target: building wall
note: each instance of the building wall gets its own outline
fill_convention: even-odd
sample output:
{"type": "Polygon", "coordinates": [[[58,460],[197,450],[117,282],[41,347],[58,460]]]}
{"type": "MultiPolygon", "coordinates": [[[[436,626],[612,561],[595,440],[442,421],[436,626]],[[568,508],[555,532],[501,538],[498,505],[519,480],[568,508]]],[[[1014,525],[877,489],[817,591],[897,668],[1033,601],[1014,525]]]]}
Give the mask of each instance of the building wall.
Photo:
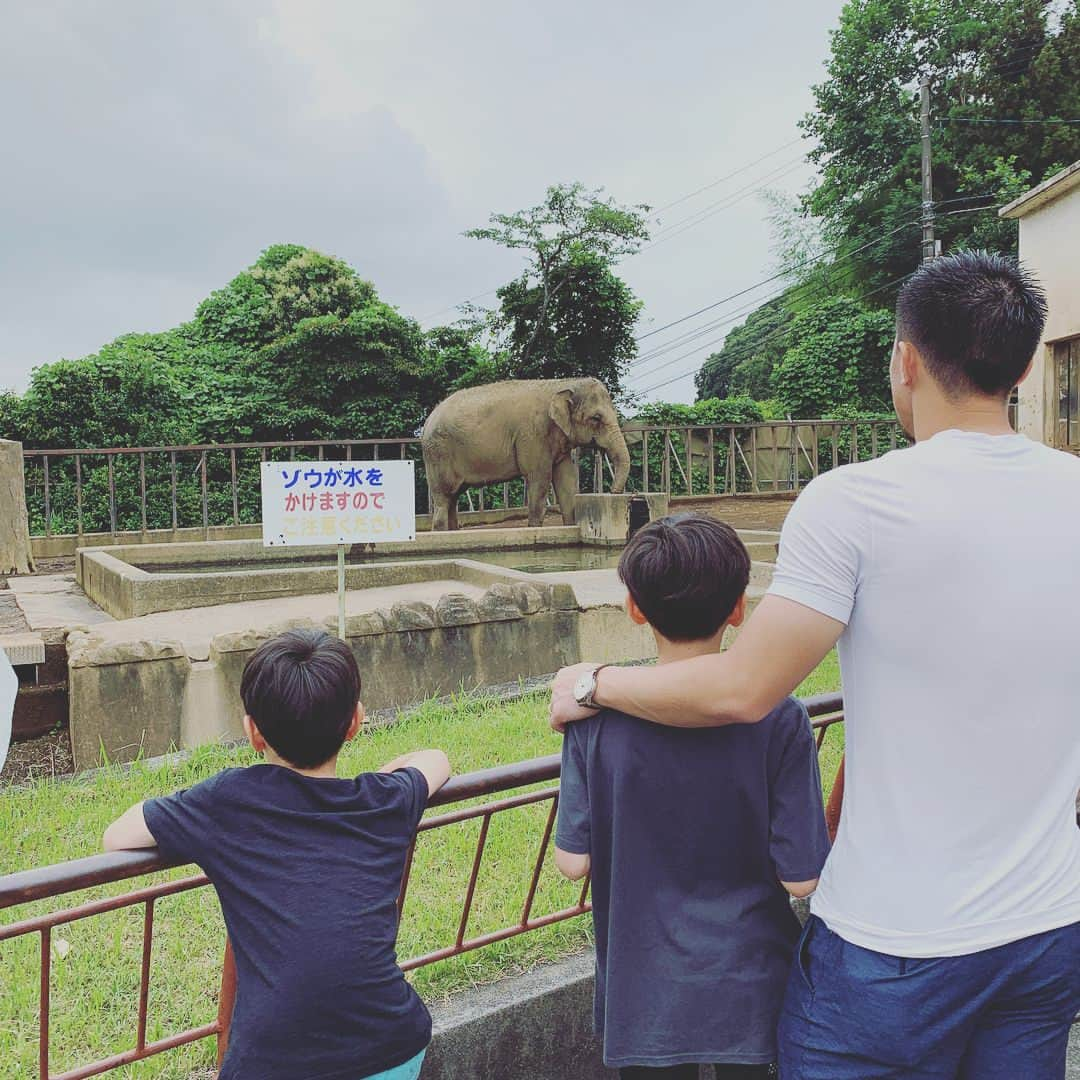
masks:
{"type": "Polygon", "coordinates": [[[1038,277],[1046,289],[1049,301],[1049,314],[1043,343],[1036,355],[1032,372],[1019,389],[1019,429],[1033,439],[1054,444],[1054,423],[1058,406],[1054,375],[1051,344],[1055,341],[1080,334],[1080,273],[1077,268],[1080,251],[1080,188],[1074,187],[1055,200],[1037,208],[1021,218],[1019,244],[1021,259],[1038,277]]]}

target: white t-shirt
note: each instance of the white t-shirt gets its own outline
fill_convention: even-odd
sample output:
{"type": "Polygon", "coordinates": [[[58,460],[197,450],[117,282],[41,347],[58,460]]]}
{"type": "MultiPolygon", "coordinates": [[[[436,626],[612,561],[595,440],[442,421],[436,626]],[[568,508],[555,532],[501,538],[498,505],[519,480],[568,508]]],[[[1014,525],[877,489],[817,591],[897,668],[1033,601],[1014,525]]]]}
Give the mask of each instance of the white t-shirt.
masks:
{"type": "Polygon", "coordinates": [[[783,529],[772,592],[846,623],[838,644],[845,699],[845,793],[839,833],[811,907],[837,935],[862,947],[904,957],[964,955],[1080,921],[1080,831],[1075,822],[1080,777],[1080,460],[1017,435],[993,436],[951,430],[877,460],[840,468],[815,479],[796,500],[783,529]]]}

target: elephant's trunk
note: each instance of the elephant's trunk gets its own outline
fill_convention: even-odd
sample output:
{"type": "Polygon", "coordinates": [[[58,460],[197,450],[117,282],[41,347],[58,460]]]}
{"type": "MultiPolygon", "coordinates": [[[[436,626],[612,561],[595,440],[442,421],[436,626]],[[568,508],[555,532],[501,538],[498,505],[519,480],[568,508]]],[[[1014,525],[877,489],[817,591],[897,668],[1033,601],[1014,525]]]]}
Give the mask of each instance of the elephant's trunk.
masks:
{"type": "Polygon", "coordinates": [[[610,432],[606,450],[611,460],[614,473],[611,488],[612,494],[620,494],[625,490],[630,468],[630,454],[620,428],[616,427],[610,432]]]}

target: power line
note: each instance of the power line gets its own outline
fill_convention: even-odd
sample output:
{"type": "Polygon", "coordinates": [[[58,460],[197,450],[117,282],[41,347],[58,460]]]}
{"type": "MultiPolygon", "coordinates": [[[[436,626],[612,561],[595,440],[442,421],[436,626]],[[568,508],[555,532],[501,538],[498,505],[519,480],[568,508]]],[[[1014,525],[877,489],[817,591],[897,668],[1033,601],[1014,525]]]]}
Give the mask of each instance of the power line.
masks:
{"type": "Polygon", "coordinates": [[[756,165],[803,140],[806,137],[801,135],[780,146],[749,163],[718,179],[672,201],[656,209],[655,213],[660,213],[692,198],[723,183],[732,178],[745,172],[756,165]]]}
{"type": "MultiPolygon", "coordinates": [[[[715,308],[749,293],[780,278],[788,276],[795,271],[805,266],[820,262],[843,248],[842,243],[826,250],[818,256],[805,259],[791,266],[785,268],[765,279],[739,291],[703,307],[689,314],[639,336],[635,340],[639,342],[715,308]]],[[[848,258],[907,227],[911,223],[905,223],[885,233],[877,236],[847,254],[848,258]]]]}
{"type": "Polygon", "coordinates": [[[984,118],[947,116],[935,118],[937,123],[955,122],[978,124],[1015,125],[1080,125],[1080,118],[1074,119],[1025,119],[1003,118],[984,118]]]}
{"type": "MultiPolygon", "coordinates": [[[[723,337],[707,343],[669,360],[652,370],[649,374],[656,374],[682,359],[722,341],[723,337]]],[[[643,395],[653,392],[694,373],[698,369],[691,368],[657,384],[635,391],[643,395]]],[[[911,271],[901,277],[877,287],[856,299],[862,301],[895,285],[907,279],[915,271],[911,271]]],[[[996,205],[961,209],[952,211],[940,216],[948,217],[980,212],[997,209],[996,205]]],[[[754,345],[759,348],[767,344],[784,332],[788,328],[778,328],[757,341],[754,345]]],[[[918,224],[918,220],[907,223],[908,226],[918,224]]],[[[820,305],[809,310],[817,310],[820,305]]],[[[945,202],[960,201],[958,200],[948,200],[945,202]]]]}

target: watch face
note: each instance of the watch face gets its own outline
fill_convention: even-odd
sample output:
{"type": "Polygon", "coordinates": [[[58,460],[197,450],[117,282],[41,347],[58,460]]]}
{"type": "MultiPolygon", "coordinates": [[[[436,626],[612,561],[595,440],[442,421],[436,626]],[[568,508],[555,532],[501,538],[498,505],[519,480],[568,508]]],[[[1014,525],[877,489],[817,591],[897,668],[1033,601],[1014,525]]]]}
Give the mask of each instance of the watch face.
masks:
{"type": "Polygon", "coordinates": [[[580,703],[584,701],[589,697],[594,685],[594,673],[588,672],[580,677],[576,683],[574,689],[574,697],[580,703]]]}

